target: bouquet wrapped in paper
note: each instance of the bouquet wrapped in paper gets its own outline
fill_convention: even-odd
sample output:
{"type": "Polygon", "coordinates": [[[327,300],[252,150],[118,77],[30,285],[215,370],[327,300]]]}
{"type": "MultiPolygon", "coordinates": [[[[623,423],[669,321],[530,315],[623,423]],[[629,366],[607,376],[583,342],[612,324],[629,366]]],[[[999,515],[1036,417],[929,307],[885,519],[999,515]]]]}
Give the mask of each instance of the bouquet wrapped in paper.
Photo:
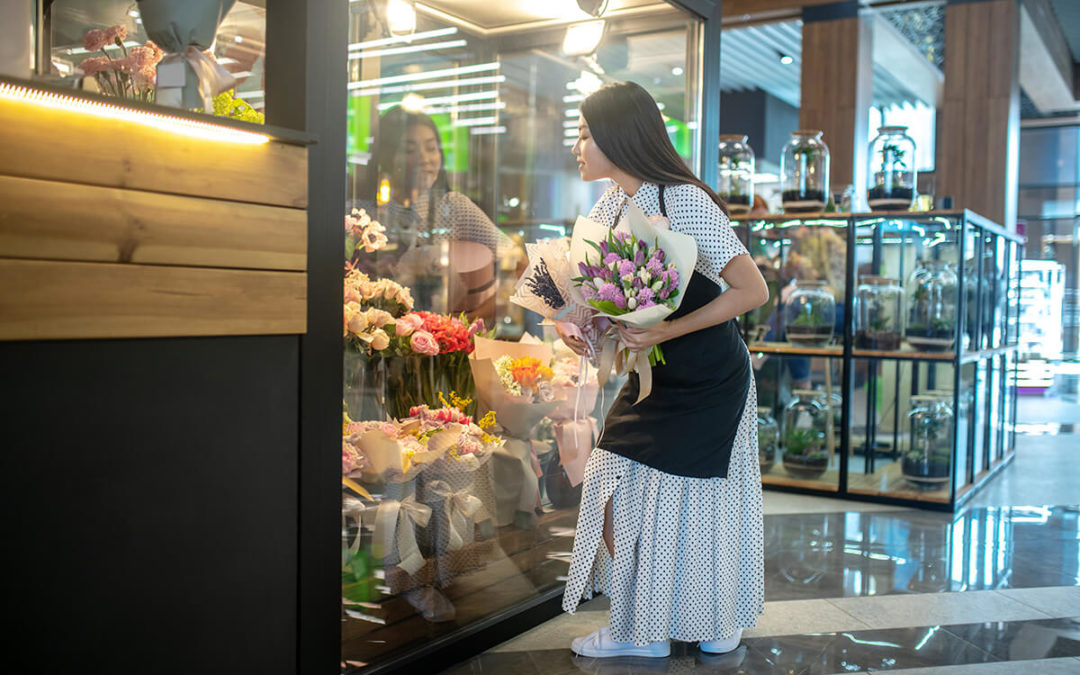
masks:
{"type": "Polygon", "coordinates": [[[547,365],[551,360],[551,345],[529,338],[517,343],[477,337],[475,341],[476,348],[470,358],[477,396],[482,407],[495,412],[506,439],[505,445],[496,451],[493,466],[497,526],[508,525],[518,519],[518,513],[524,513],[526,522],[539,502],[539,464],[535,456],[531,439],[532,431],[541,420],[564,404],[564,399],[556,399],[551,382],[554,374],[547,365]]]}
{"type": "MultiPolygon", "coordinates": [[[[569,251],[571,268],[579,275],[571,279],[571,297],[575,304],[593,308],[598,316],[632,327],[649,328],[665,319],[678,308],[697,262],[697,246],[693,237],[666,229],[649,220],[633,201],[627,200],[627,216],[613,229],[579,216],[575,225],[569,251]]],[[[630,350],[619,340],[617,329],[607,328],[602,337],[599,362],[599,382],[605,384],[613,367],[620,373],[636,371],[640,379],[639,402],[651,393],[651,367],[663,361],[662,349],[655,345],[646,356],[630,350]]]]}
{"type": "MultiPolygon", "coordinates": [[[[414,478],[443,460],[459,462],[473,471],[486,461],[503,440],[487,432],[494,427],[494,418],[482,420],[478,424],[465,414],[452,393],[453,403],[437,409],[421,406],[412,409],[409,417],[398,420],[354,422],[344,424],[343,455],[343,473],[348,478],[383,485],[383,496],[375,511],[373,556],[412,575],[426,563],[417,542],[416,529],[427,527],[432,518],[432,507],[417,500],[414,478]]],[[[447,519],[461,542],[471,535],[468,519],[475,511],[473,499],[453,499],[455,505],[460,504],[466,513],[461,517],[454,513],[447,514],[447,519]]],[[[361,485],[360,494],[371,496],[361,485]]]]}
{"type": "Polygon", "coordinates": [[[563,403],[548,416],[553,422],[553,432],[559,452],[559,462],[566,474],[570,487],[575,487],[583,481],[585,467],[597,435],[597,419],[592,416],[600,390],[596,368],[592,367],[588,360],[577,355],[560,341],[556,341],[553,346],[554,356],[552,385],[555,391],[555,397],[563,399],[563,403]]]}

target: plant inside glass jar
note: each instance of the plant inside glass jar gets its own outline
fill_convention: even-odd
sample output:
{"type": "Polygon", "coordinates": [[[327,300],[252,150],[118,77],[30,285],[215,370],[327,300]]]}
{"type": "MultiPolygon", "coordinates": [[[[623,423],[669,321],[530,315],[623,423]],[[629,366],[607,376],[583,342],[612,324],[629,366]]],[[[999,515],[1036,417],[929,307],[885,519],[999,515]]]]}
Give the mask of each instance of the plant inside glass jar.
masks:
{"type": "Polygon", "coordinates": [[[867,326],[858,330],[855,336],[855,346],[862,349],[889,351],[894,351],[899,348],[901,340],[900,332],[893,327],[893,323],[885,313],[883,303],[879,301],[872,301],[868,312],[870,319],[867,326]]]}
{"type": "Polygon", "coordinates": [[[783,459],[785,470],[796,478],[813,479],[822,475],[828,467],[828,455],[823,449],[825,435],[823,431],[812,427],[789,429],[785,435],[785,445],[783,459]]]}
{"type": "MultiPolygon", "coordinates": [[[[721,195],[727,205],[744,206],[748,208],[751,206],[750,197],[747,193],[743,191],[742,182],[732,179],[728,181],[729,191],[725,194],[721,195]]],[[[727,159],[728,164],[727,171],[730,174],[739,174],[743,169],[743,165],[742,160],[738,157],[732,156],[727,159]]]]}
{"type": "Polygon", "coordinates": [[[905,151],[895,144],[884,144],[880,150],[881,160],[880,171],[875,174],[875,185],[868,192],[868,201],[871,207],[903,206],[910,203],[913,198],[913,187],[899,185],[899,173],[908,169],[904,160],[905,151]]]}
{"type": "Polygon", "coordinates": [[[792,157],[798,167],[799,177],[799,185],[797,189],[791,190],[785,190],[782,194],[782,201],[786,203],[793,202],[820,202],[822,208],[827,202],[825,192],[820,189],[815,189],[809,185],[808,168],[817,161],[822,149],[812,145],[806,144],[796,146],[792,152],[792,157]]]}
{"type": "Polygon", "coordinates": [[[832,340],[833,327],[825,314],[824,308],[817,304],[807,303],[797,317],[785,328],[788,341],[801,346],[825,346],[832,340]]]}

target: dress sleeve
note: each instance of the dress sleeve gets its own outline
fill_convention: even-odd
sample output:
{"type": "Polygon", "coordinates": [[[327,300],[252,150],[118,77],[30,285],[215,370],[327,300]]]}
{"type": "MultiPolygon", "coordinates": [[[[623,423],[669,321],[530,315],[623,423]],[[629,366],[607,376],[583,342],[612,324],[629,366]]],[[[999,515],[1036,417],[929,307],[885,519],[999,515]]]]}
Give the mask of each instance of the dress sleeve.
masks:
{"type": "Polygon", "coordinates": [[[726,289],[720,275],[731,259],[748,252],[731,226],[728,218],[714,201],[700,188],[694,185],[687,184],[668,188],[665,197],[668,215],[673,230],[693,236],[698,247],[697,271],[726,289]]]}
{"type": "Polygon", "coordinates": [[[482,210],[466,196],[457,192],[448,192],[445,197],[449,207],[449,216],[453,233],[452,238],[456,240],[472,241],[486,245],[498,254],[510,247],[511,243],[509,237],[499,230],[482,210]]]}
{"type": "Polygon", "coordinates": [[[615,196],[618,190],[617,186],[612,186],[606,190],[589,212],[588,218],[598,223],[609,227],[613,225],[617,208],[615,196]]]}

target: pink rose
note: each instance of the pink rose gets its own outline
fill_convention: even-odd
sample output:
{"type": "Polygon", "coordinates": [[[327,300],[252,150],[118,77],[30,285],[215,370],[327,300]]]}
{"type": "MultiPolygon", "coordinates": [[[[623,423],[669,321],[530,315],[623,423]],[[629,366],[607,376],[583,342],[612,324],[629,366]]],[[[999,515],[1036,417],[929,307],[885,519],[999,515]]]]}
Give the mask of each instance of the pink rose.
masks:
{"type": "Polygon", "coordinates": [[[421,330],[417,330],[410,336],[410,346],[413,351],[421,354],[434,356],[439,354],[439,346],[437,340],[428,332],[421,330]]]}
{"type": "Polygon", "coordinates": [[[479,318],[470,325],[468,333],[470,338],[474,336],[485,329],[483,318],[479,318]]]}
{"type": "Polygon", "coordinates": [[[110,27],[103,32],[107,43],[123,42],[127,36],[127,27],[118,24],[110,27]]]}
{"type": "Polygon", "coordinates": [[[95,29],[87,32],[84,37],[84,48],[89,52],[95,52],[102,49],[109,41],[106,35],[105,31],[95,29]]]}
{"type": "Polygon", "coordinates": [[[413,312],[398,319],[395,325],[395,333],[399,336],[405,337],[410,335],[423,325],[423,318],[413,312]]]}
{"type": "Polygon", "coordinates": [[[369,323],[364,313],[360,312],[356,312],[348,313],[352,310],[346,309],[346,326],[349,331],[357,336],[367,330],[369,323]]]}

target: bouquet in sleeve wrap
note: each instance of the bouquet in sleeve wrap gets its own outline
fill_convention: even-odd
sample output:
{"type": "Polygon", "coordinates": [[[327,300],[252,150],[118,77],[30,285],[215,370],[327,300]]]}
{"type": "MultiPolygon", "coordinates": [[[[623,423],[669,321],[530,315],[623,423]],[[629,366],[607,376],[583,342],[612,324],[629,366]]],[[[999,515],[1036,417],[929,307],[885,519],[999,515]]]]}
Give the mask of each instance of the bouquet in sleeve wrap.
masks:
{"type": "MultiPolygon", "coordinates": [[[[626,217],[613,229],[579,216],[575,225],[569,251],[571,268],[579,275],[571,279],[571,300],[576,306],[592,308],[597,316],[629,326],[644,329],[654,326],[678,309],[697,261],[697,246],[693,237],[661,228],[649,220],[633,201],[629,200],[626,217]]],[[[612,325],[604,331],[599,341],[599,382],[605,384],[613,368],[619,373],[637,372],[640,379],[639,402],[650,394],[652,381],[651,367],[664,362],[662,349],[658,344],[644,354],[630,350],[620,341],[617,329],[612,325]]]]}

